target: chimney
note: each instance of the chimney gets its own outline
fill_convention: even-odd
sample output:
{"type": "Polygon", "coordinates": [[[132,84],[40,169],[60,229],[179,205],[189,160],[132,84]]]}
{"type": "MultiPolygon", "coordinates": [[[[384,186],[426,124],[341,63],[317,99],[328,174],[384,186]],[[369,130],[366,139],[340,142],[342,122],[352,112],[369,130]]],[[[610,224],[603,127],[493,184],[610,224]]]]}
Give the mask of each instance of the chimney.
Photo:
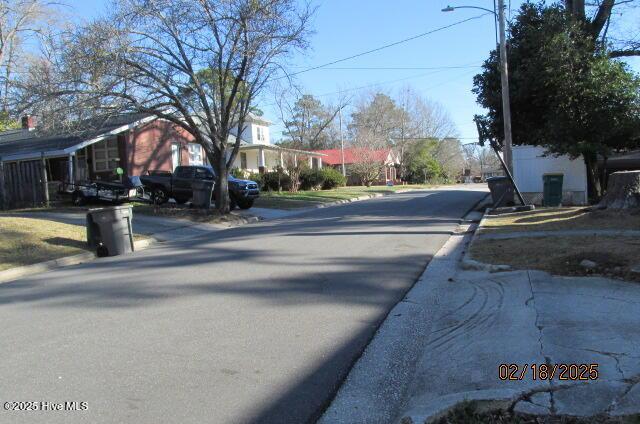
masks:
{"type": "Polygon", "coordinates": [[[35,129],[35,118],[31,115],[26,115],[21,118],[22,128],[25,130],[31,130],[35,129]]]}

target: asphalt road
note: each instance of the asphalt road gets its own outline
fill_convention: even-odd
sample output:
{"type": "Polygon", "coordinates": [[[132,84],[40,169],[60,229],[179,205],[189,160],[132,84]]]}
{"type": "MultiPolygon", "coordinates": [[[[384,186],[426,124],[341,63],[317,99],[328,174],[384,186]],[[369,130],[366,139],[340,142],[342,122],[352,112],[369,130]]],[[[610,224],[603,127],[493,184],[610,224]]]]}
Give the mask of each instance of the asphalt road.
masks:
{"type": "Polygon", "coordinates": [[[68,401],[87,402],[87,411],[0,411],[0,423],[40,422],[149,423],[306,423],[318,418],[385,316],[419,277],[430,257],[442,246],[466,211],[485,195],[481,192],[456,188],[440,191],[406,193],[304,213],[293,217],[239,227],[188,240],[172,242],[124,257],[101,259],[0,286],[0,402],[34,402],[38,408],[68,401]]]}

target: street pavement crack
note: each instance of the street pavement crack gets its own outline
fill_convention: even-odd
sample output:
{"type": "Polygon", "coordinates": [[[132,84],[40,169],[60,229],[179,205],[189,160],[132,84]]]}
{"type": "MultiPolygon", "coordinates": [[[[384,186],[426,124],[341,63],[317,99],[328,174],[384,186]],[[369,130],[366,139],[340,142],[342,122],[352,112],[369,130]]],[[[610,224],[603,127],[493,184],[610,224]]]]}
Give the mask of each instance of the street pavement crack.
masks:
{"type": "MultiPolygon", "coordinates": [[[[543,338],[543,332],[544,326],[540,324],[540,315],[535,303],[535,293],[533,287],[533,285],[529,271],[526,271],[528,281],[530,286],[531,296],[525,302],[525,306],[532,307],[535,313],[535,325],[538,330],[539,334],[538,342],[540,347],[540,355],[545,358],[546,367],[553,368],[552,362],[550,357],[545,355],[545,352],[543,338]]],[[[554,394],[554,387],[553,380],[549,380],[548,385],[549,383],[550,407],[549,409],[552,414],[556,414],[556,410],[554,394]]]]}
{"type": "Polygon", "coordinates": [[[620,374],[621,375],[623,380],[627,379],[626,378],[620,364],[620,360],[618,356],[627,356],[623,354],[619,354],[611,352],[602,351],[591,349],[585,349],[587,348],[583,349],[582,350],[595,353],[612,358],[615,360],[615,365],[616,369],[620,374]]]}
{"type": "Polygon", "coordinates": [[[624,399],[627,395],[640,381],[640,373],[632,378],[623,380],[628,386],[621,395],[614,399],[608,407],[604,411],[605,414],[612,412],[622,399],[624,399]]]}
{"type": "Polygon", "coordinates": [[[540,316],[535,304],[535,295],[529,271],[527,271],[527,276],[529,283],[530,287],[531,295],[525,302],[525,306],[529,306],[532,307],[535,313],[535,325],[538,330],[539,334],[538,342],[540,346],[540,355],[544,357],[544,348],[542,338],[543,334],[542,333],[544,326],[540,325],[539,320],[540,322],[540,316]]]}

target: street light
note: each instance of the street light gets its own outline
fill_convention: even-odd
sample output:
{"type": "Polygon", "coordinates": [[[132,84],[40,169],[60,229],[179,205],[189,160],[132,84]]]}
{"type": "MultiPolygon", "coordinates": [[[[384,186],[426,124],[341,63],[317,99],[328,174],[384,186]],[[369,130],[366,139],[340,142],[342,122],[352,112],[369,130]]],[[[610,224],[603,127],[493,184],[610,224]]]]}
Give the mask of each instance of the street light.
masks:
{"type": "Polygon", "coordinates": [[[489,9],[473,6],[455,6],[457,7],[448,6],[442,9],[442,12],[451,12],[462,8],[483,10],[492,13],[497,19],[499,23],[500,66],[501,80],[501,90],[503,111],[504,135],[504,158],[510,173],[513,173],[512,146],[512,140],[511,119],[509,95],[508,69],[507,58],[505,29],[504,0],[498,0],[498,13],[489,9]]]}

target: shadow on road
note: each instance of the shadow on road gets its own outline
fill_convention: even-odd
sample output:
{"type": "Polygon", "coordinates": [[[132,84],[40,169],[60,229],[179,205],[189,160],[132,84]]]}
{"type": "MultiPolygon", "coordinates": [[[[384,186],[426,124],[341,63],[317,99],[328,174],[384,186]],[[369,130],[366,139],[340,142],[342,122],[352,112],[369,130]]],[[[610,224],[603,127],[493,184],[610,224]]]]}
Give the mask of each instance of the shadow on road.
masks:
{"type": "Polygon", "coordinates": [[[20,304],[31,307],[93,310],[107,308],[144,308],[175,300],[228,296],[262,302],[279,307],[290,305],[367,305],[374,309],[362,330],[349,335],[344,344],[337,346],[301,380],[279,393],[274,393],[269,404],[248,412],[247,422],[314,422],[322,412],[392,306],[399,302],[421,274],[426,264],[448,237],[468,208],[485,193],[449,190],[445,192],[433,192],[422,198],[414,194],[399,194],[375,200],[306,212],[293,217],[234,228],[187,240],[168,242],[153,248],[127,256],[102,259],[27,279],[0,285],[0,306],[20,304]],[[357,245],[358,250],[348,250],[357,245]]]}

